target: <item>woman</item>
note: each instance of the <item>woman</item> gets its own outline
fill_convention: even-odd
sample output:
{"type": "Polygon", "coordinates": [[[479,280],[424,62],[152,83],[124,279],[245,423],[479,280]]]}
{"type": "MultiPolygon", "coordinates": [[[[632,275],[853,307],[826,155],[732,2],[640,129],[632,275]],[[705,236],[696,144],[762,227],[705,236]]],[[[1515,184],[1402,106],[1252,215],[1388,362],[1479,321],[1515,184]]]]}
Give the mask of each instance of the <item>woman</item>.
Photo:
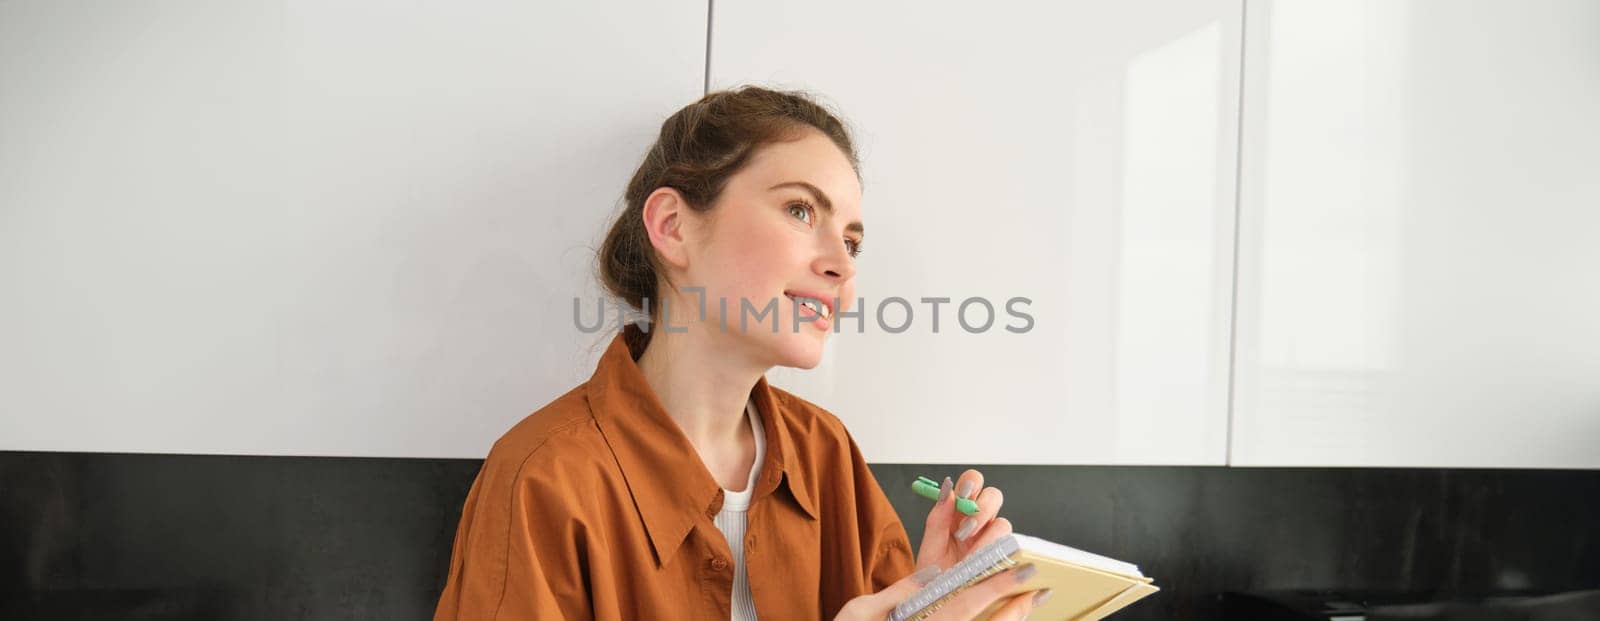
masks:
{"type": "MultiPolygon", "coordinates": [[[[1011,532],[1009,521],[995,516],[1004,499],[974,469],[945,482],[914,561],[906,532],[843,424],[831,413],[766,383],[764,372],[776,365],[813,369],[818,364],[834,314],[847,312],[862,238],[859,168],[850,138],[838,118],[800,94],[747,87],[710,94],[670,116],[626,190],[626,210],[613,225],[599,253],[600,278],[613,295],[649,315],[648,332],[631,325],[613,339],[589,380],[527,417],[495,443],[467,497],[436,619],[675,618],[884,619],[893,606],[972,550],[1011,532]],[[974,497],[982,513],[960,521],[951,496],[974,497]]],[[[970,618],[1032,572],[1016,567],[968,590],[941,609],[938,618],[970,618]]],[[[1009,598],[999,618],[1022,618],[1036,603],[1032,592],[1009,598]]]]}

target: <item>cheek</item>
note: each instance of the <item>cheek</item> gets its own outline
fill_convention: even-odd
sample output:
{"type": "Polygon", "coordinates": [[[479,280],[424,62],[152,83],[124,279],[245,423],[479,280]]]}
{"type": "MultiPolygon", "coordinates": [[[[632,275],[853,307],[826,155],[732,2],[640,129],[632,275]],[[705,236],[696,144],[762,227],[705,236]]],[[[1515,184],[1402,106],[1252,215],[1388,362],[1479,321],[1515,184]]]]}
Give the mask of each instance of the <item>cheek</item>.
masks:
{"type": "Polygon", "coordinates": [[[713,277],[723,285],[723,293],[731,298],[750,297],[753,303],[761,304],[792,283],[797,267],[798,254],[792,234],[785,235],[785,231],[746,230],[735,236],[730,236],[711,268],[718,272],[713,277]]]}
{"type": "Polygon", "coordinates": [[[728,260],[734,265],[752,265],[772,260],[773,255],[777,253],[777,249],[773,247],[775,240],[769,235],[752,233],[738,236],[728,246],[728,260]]]}
{"type": "Polygon", "coordinates": [[[779,227],[749,227],[734,238],[728,248],[728,265],[752,278],[788,278],[800,260],[802,237],[779,227]]]}

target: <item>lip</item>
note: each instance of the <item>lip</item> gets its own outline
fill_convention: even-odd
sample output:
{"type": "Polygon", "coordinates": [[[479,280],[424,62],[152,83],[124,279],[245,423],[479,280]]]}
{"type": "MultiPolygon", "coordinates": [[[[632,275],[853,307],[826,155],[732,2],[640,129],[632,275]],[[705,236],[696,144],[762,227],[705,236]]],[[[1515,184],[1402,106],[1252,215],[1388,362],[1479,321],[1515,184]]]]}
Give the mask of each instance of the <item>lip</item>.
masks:
{"type": "Polygon", "coordinates": [[[799,290],[787,290],[783,293],[788,296],[797,296],[813,298],[820,301],[823,305],[827,307],[830,318],[835,315],[837,309],[834,306],[834,296],[817,291],[799,290]]]}

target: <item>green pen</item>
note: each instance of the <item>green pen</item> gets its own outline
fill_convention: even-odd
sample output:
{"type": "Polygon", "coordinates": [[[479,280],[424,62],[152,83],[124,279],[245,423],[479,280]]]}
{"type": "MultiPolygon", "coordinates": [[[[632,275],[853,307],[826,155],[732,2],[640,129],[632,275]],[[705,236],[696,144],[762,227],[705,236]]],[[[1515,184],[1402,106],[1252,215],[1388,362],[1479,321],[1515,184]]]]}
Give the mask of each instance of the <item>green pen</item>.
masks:
{"type": "MultiPolygon", "coordinates": [[[[919,476],[912,484],[913,491],[926,498],[937,501],[940,494],[940,484],[924,477],[919,476]]],[[[955,504],[957,510],[966,515],[975,515],[978,511],[978,505],[974,500],[956,497],[955,504]]]]}

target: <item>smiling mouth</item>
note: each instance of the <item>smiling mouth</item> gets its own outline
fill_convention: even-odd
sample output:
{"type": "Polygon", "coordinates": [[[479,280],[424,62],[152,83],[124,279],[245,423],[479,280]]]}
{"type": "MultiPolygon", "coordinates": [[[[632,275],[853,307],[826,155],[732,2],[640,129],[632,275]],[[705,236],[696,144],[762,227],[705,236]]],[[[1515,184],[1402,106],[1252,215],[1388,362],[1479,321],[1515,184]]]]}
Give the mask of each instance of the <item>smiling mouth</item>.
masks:
{"type": "Polygon", "coordinates": [[[799,303],[810,311],[815,315],[824,319],[831,319],[831,311],[827,304],[818,299],[805,296],[798,296],[785,293],[786,297],[799,303]]]}

